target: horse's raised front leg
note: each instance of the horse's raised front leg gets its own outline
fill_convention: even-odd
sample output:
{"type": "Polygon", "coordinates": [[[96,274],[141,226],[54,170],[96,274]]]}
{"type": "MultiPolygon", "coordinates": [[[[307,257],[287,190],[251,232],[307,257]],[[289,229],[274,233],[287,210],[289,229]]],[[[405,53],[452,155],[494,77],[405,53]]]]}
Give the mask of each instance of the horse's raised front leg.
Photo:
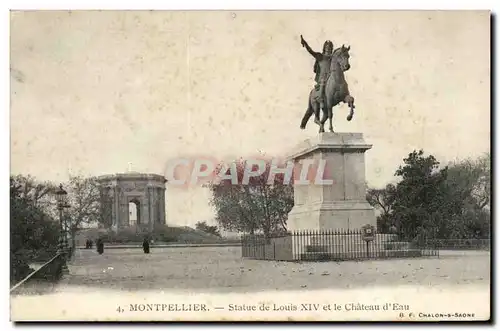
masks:
{"type": "Polygon", "coordinates": [[[349,121],[351,121],[354,114],[354,110],[355,106],[354,103],[354,99],[351,95],[347,95],[345,99],[344,100],[345,103],[347,103],[350,109],[350,113],[348,114],[347,119],[349,121]]]}

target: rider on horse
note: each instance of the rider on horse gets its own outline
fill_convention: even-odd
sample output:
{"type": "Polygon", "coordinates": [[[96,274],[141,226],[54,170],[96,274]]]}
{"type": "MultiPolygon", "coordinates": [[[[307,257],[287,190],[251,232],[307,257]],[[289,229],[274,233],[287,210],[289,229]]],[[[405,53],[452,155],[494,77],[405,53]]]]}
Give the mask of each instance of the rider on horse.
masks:
{"type": "Polygon", "coordinates": [[[325,92],[325,88],[330,72],[330,68],[333,50],[333,44],[330,40],[325,41],[323,48],[323,52],[321,53],[313,51],[301,35],[301,43],[306,49],[316,60],[314,66],[315,80],[319,89],[319,96],[320,106],[322,110],[324,108],[325,92]]]}

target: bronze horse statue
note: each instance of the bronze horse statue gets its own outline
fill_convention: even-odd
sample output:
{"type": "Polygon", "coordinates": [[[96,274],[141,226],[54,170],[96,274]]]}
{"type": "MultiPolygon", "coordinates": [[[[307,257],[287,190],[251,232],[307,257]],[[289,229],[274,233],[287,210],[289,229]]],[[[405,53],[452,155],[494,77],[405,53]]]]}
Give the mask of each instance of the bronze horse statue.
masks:
{"type": "Polygon", "coordinates": [[[323,111],[323,116],[320,122],[319,117],[320,110],[319,95],[319,88],[315,87],[310,91],[308,107],[304,116],[301,122],[300,128],[304,130],[310,117],[314,114],[315,116],[314,122],[320,126],[319,133],[324,132],[324,124],[329,118],[329,130],[333,133],[332,117],[333,119],[333,108],[341,102],[347,103],[350,109],[350,113],[347,117],[348,122],[352,119],[354,112],[354,98],[349,94],[348,85],[345,79],[344,72],[350,69],[349,58],[349,54],[350,46],[346,48],[343,44],[342,47],[338,48],[333,52],[330,67],[330,72],[325,89],[325,101],[323,111]]]}

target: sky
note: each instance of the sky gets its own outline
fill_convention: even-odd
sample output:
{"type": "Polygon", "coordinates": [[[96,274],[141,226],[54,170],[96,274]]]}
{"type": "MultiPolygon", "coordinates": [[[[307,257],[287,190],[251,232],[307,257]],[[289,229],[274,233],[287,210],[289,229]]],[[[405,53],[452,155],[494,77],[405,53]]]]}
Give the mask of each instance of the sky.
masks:
{"type": "MultiPolygon", "coordinates": [[[[318,134],[318,127],[311,121],[305,131],[298,128],[306,108],[308,93],[314,84],[313,59],[299,43],[302,34],[313,49],[320,51],[325,40],[332,40],[335,46],[350,45],[351,68],[345,75],[357,107],[353,120],[346,122],[347,105],[334,107],[334,127],[337,132],[361,132],[373,148],[366,153],[366,178],[370,186],[380,187],[393,180],[394,171],[409,152],[421,148],[442,162],[478,156],[490,150],[490,13],[485,11],[252,11],[176,11],[33,11],[10,13],[11,119],[11,174],[32,174],[40,180],[65,181],[69,174],[98,175],[126,172],[131,166],[134,171],[164,174],[166,163],[176,158],[206,156],[222,159],[230,157],[249,157],[261,152],[271,156],[285,155],[302,141],[318,134]]],[[[166,200],[167,224],[192,226],[199,220],[213,220],[214,214],[208,203],[209,193],[203,188],[184,189],[167,186],[166,200]]]]}

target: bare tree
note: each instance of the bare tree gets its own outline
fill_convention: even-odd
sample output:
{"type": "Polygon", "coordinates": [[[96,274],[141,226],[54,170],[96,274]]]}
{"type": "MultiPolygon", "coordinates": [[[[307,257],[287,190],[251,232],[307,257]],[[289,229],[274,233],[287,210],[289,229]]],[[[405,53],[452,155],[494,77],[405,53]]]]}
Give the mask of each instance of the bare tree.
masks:
{"type": "Polygon", "coordinates": [[[18,194],[20,199],[24,200],[28,203],[35,207],[44,209],[45,212],[50,213],[56,204],[53,195],[57,186],[52,183],[47,181],[39,181],[34,177],[30,175],[25,176],[23,175],[10,176],[11,188],[15,190],[18,194]]]}
{"type": "MultiPolygon", "coordinates": [[[[276,174],[274,183],[268,183],[268,176],[271,166],[270,162],[265,162],[265,169],[261,175],[250,178],[248,183],[244,184],[242,180],[245,172],[245,163],[242,161],[235,163],[237,183],[233,183],[229,178],[218,182],[213,182],[208,185],[212,193],[211,204],[216,208],[216,220],[221,227],[225,230],[243,232],[253,234],[258,231],[262,231],[267,238],[271,233],[286,230],[286,221],[289,213],[293,206],[293,189],[291,185],[283,182],[283,174],[276,174]]],[[[220,172],[223,165],[220,165],[216,172],[220,172]]],[[[258,169],[251,169],[255,171],[258,169]]]]}
{"type": "Polygon", "coordinates": [[[69,208],[65,211],[67,216],[68,223],[68,230],[70,233],[72,240],[72,245],[74,246],[76,233],[87,225],[99,222],[100,216],[100,192],[96,178],[94,177],[71,176],[67,185],[69,208]]]}

